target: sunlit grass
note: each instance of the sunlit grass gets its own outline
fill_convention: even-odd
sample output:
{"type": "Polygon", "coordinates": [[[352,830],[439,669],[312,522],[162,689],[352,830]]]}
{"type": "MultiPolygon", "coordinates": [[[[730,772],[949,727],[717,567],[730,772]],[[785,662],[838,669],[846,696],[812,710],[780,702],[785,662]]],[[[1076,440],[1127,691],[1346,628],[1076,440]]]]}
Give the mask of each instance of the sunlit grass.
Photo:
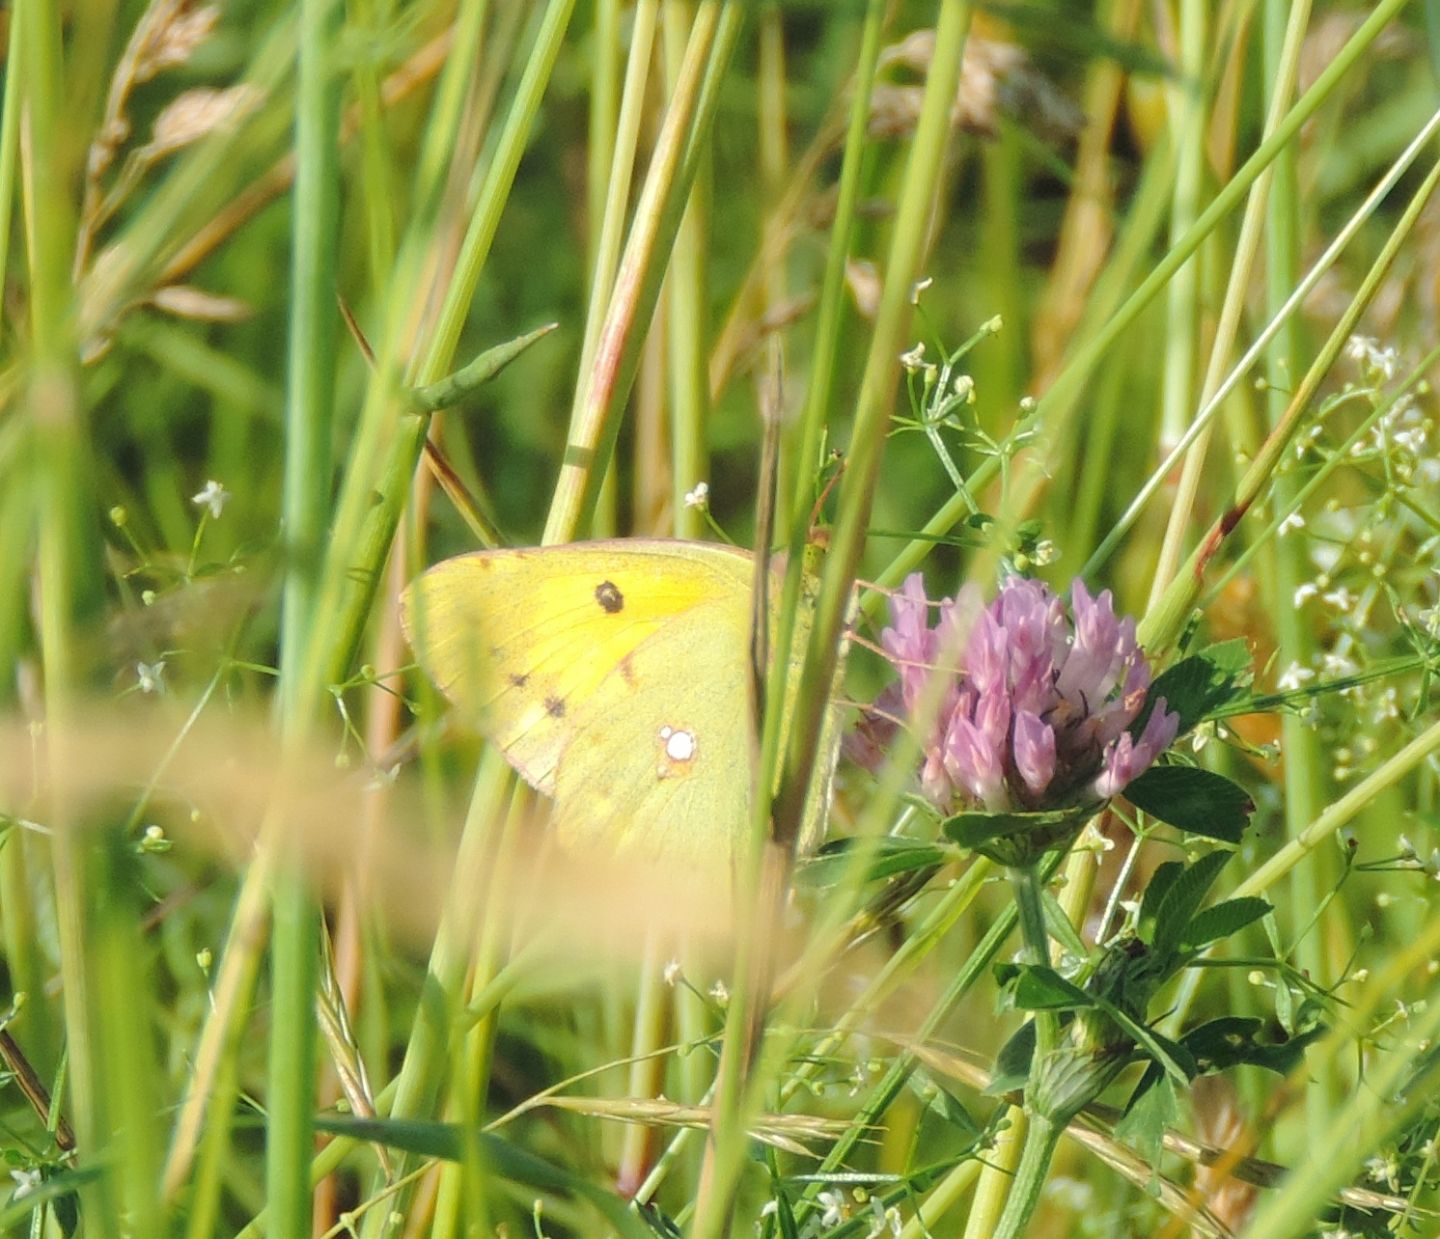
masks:
{"type": "MultiPolygon", "coordinates": [[[[1437,557],[1435,91],[1434,5],[1104,0],[1088,6],[621,0],[121,6],[23,1],[9,14],[0,141],[0,650],[7,661],[0,767],[0,1111],[10,1188],[0,1228],[16,1235],[396,1234],[1003,1235],[1375,1233],[1436,1226],[1435,986],[1437,557]],[[754,740],[757,797],[734,907],[710,905],[642,862],[557,848],[540,798],[452,714],[401,638],[396,599],[426,564],[469,549],[619,536],[768,540],[778,557],[767,700],[754,740]],[[890,591],[919,569],[935,599],[1019,573],[1111,591],[1171,690],[1198,705],[1166,767],[1209,788],[1181,834],[1175,798],[1074,802],[1034,856],[916,775],[950,702],[937,685],[897,717],[882,640],[890,591]],[[850,730],[860,705],[889,702],[839,761],[821,857],[788,855],[826,780],[835,699],[850,730]],[[1096,1085],[1058,1100],[1046,1055],[1096,1085]]],[[[747,683],[707,686],[748,727],[747,683]]]]}

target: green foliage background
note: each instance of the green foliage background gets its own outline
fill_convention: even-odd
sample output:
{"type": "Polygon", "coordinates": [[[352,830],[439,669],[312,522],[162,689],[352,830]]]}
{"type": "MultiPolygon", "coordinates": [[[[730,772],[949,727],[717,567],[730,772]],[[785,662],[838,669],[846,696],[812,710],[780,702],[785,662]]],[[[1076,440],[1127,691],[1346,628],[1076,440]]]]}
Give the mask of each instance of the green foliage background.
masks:
{"type": "MultiPolygon", "coordinates": [[[[760,1001],[755,973],[696,958],[662,981],[668,951],[653,941],[597,962],[518,931],[498,905],[514,849],[504,763],[446,729],[392,622],[397,589],[425,563],[472,547],[487,528],[516,545],[589,534],[717,536],[681,497],[703,480],[719,528],[752,542],[767,401],[782,411],[778,542],[789,540],[844,454],[826,516],[841,531],[826,576],[838,605],[851,576],[890,587],[921,565],[935,595],[1015,569],[1112,588],[1161,662],[1217,639],[1249,642],[1256,697],[1229,703],[1185,758],[1243,782],[1259,811],[1212,899],[1266,897],[1274,912],[1166,982],[1147,1014],[1164,1035],[1233,1015],[1256,1048],[1297,1037],[1306,1057],[1288,1076],[1246,1064],[1126,1121],[1091,1113],[1097,1137],[1061,1149],[1031,1234],[1241,1233],[1262,1236],[1434,1226],[1435,748],[1430,679],[1439,628],[1434,394],[1440,234],[1432,190],[1440,5],[1106,0],[1020,4],[509,0],[196,3],[18,0],[7,16],[0,152],[0,656],[7,754],[0,767],[0,1000],[7,1000],[0,1138],[16,1186],[0,1227],[23,1234],[505,1233],[882,1234],[992,1234],[1005,1202],[1019,1116],[977,1076],[1022,1020],[988,966],[1009,956],[1007,890],[887,787],[843,766],[833,833],[887,830],[914,859],[799,896],[799,939],[776,952],[793,984],[743,1088],[714,1064],[760,1001]],[[557,326],[429,425],[406,393],[547,322],[557,326]],[[1344,248],[1214,409],[1212,429],[1167,469],[1163,459],[1334,238],[1344,248]],[[559,483],[568,444],[615,430],[613,476],[587,526],[559,483]],[[317,1152],[315,1120],[347,1072],[390,1124],[317,1152]],[[902,352],[936,362],[953,357],[974,393],[930,425],[942,394],[902,352]],[[1194,1148],[1158,1145],[1165,1126],[1248,1159],[1235,1179],[1196,1170],[1194,1148]],[[606,191],[632,175],[612,222],[631,247],[618,293],[601,239],[606,191]],[[426,430],[465,485],[472,512],[422,478],[426,430]],[[320,791],[304,815],[269,783],[276,771],[320,791]],[[584,360],[607,312],[623,365],[584,360]],[[650,74],[627,127],[620,91],[637,64],[650,74]],[[655,155],[669,115],[686,156],[671,168],[655,155]],[[941,81],[967,54],[956,123],[941,81]],[[649,1216],[622,1202],[654,1169],[649,1216]],[[709,95],[679,73],[688,42],[709,95]],[[349,1023],[327,982],[337,959],[349,1023]]],[[[1196,844],[1128,809],[1083,841],[1050,888],[1056,968],[1092,962],[1159,864],[1199,854],[1196,844]]],[[[869,701],[889,672],[870,653],[884,597],[866,588],[846,696],[869,701]]],[[[773,737],[764,760],[795,775],[773,737]]],[[[1135,1067],[1104,1099],[1123,1106],[1135,1067]]]]}

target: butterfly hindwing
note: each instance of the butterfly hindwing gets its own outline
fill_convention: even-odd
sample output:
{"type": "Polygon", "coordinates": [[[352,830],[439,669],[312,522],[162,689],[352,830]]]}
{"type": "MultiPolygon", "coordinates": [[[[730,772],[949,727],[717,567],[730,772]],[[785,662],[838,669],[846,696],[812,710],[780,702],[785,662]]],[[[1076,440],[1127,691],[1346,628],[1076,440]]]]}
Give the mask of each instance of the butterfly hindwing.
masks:
{"type": "Polygon", "coordinates": [[[748,598],[742,593],[723,613],[718,601],[695,614],[695,624],[661,626],[633,655],[638,672],[645,666],[666,669],[665,675],[611,673],[577,709],[574,735],[562,754],[557,779],[555,825],[562,844],[573,847],[613,846],[682,874],[695,868],[729,867],[750,811],[753,758],[748,656],[748,598]]]}

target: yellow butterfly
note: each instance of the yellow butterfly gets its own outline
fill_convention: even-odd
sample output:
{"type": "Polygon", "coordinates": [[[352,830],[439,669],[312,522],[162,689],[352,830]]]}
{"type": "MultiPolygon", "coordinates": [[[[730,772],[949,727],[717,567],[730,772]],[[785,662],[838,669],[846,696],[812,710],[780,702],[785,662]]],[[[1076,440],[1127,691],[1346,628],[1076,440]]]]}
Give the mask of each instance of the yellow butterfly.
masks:
{"type": "MultiPolygon", "coordinates": [[[[423,668],[460,710],[463,720],[493,740],[529,784],[554,800],[553,822],[561,845],[574,849],[598,847],[659,864],[679,876],[728,874],[750,821],[755,747],[750,690],[753,556],[718,543],[625,539],[536,548],[483,551],[447,559],[422,574],[402,596],[402,626],[423,668]]],[[[832,719],[820,761],[825,774],[816,812],[809,813],[802,846],[818,842],[839,729],[832,719]]]]}

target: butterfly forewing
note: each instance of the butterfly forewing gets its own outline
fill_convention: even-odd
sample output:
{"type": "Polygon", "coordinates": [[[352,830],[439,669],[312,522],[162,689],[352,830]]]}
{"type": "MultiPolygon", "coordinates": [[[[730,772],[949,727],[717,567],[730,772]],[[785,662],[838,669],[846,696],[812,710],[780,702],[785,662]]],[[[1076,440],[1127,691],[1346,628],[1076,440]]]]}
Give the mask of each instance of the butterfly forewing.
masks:
{"type": "Polygon", "coordinates": [[[432,567],[407,591],[401,612],[407,633],[426,670],[471,722],[501,746],[512,765],[537,789],[556,798],[560,834],[571,843],[591,841],[685,856],[713,855],[742,828],[749,787],[748,673],[750,557],[731,548],[687,542],[619,541],[467,554],[432,567]]]}

